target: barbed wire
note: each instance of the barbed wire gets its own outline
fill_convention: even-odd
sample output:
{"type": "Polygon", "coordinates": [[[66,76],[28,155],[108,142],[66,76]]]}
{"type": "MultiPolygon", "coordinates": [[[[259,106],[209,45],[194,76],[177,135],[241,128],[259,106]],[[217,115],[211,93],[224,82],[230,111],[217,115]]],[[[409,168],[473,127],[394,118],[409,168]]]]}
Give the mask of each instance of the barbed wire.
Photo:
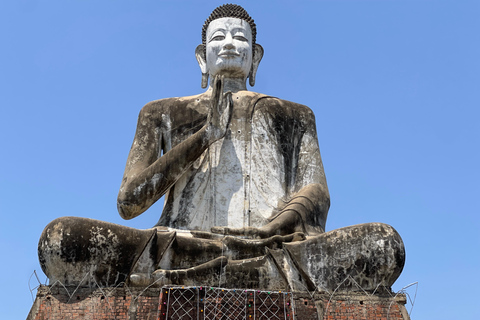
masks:
{"type": "MultiPolygon", "coordinates": [[[[397,292],[392,292],[391,289],[379,283],[373,291],[369,292],[359,285],[357,281],[348,274],[338,285],[333,291],[319,287],[312,291],[307,288],[301,281],[293,280],[295,284],[304,288],[302,292],[307,294],[317,309],[315,294],[328,294],[328,301],[325,309],[323,313],[324,319],[327,319],[329,310],[336,295],[337,296],[347,297],[347,302],[351,303],[351,296],[358,293],[356,291],[346,290],[340,290],[342,286],[346,281],[350,280],[355,287],[368,297],[373,297],[381,286],[385,288],[384,292],[390,295],[391,300],[387,312],[387,320],[390,319],[392,305],[394,304],[398,295],[404,294],[411,305],[408,315],[410,316],[413,310],[415,304],[418,287],[418,282],[411,283],[403,287],[397,292]],[[415,291],[412,299],[411,295],[407,290],[415,285],[415,291]]],[[[122,288],[130,297],[131,301],[137,301],[149,288],[156,287],[157,283],[163,280],[161,277],[139,291],[138,286],[134,291],[125,282],[121,282],[115,286],[106,288],[101,286],[90,272],[86,273],[79,284],[70,292],[66,285],[58,280],[49,285],[41,282],[35,269],[31,275],[28,282],[29,290],[32,297],[32,301],[34,301],[33,291],[37,290],[40,286],[47,286],[49,294],[54,294],[52,290],[56,287],[63,289],[68,297],[67,303],[69,303],[79,289],[82,288],[82,284],[89,283],[92,290],[99,290],[102,295],[105,299],[107,306],[113,314],[113,319],[116,319],[115,310],[108,298],[112,296],[118,288],[122,288]],[[31,282],[33,277],[37,280],[38,284],[32,288],[31,282]]],[[[160,298],[157,304],[157,319],[160,311],[160,298]]],[[[295,315],[295,303],[291,304],[292,311],[295,315]]],[[[225,288],[214,288],[220,290],[233,290],[225,288]]],[[[187,288],[183,287],[173,286],[170,288],[187,288]]],[[[317,312],[317,319],[319,320],[319,312],[317,312]]],[[[202,286],[191,286],[194,288],[202,286]]],[[[92,305],[94,310],[96,305],[92,305]]]]}
{"type": "Polygon", "coordinates": [[[409,313],[408,313],[410,318],[415,302],[418,289],[418,282],[418,281],[405,286],[396,293],[392,301],[389,306],[389,311],[392,304],[396,297],[400,294],[405,294],[409,301],[410,301],[411,305],[409,313]],[[415,286],[415,293],[413,301],[412,300],[410,297],[409,293],[405,291],[407,289],[413,286],[414,286],[415,286]]]}
{"type": "Polygon", "coordinates": [[[36,272],[36,270],[35,269],[29,278],[28,283],[30,293],[32,298],[32,302],[34,302],[35,299],[33,295],[33,291],[35,290],[42,285],[38,276],[36,272]],[[35,276],[39,284],[32,289],[30,285],[30,282],[32,278],[35,274],[35,276]]]}
{"type": "MultiPolygon", "coordinates": [[[[381,287],[385,288],[384,292],[388,293],[390,295],[391,299],[387,312],[387,320],[391,319],[390,318],[391,312],[391,307],[396,300],[396,297],[401,294],[405,294],[409,301],[411,305],[409,315],[410,318],[415,302],[418,286],[418,281],[405,286],[394,294],[393,295],[389,287],[382,285],[382,282],[380,282],[372,293],[367,292],[364,288],[362,288],[354,278],[348,275],[344,279],[336,288],[331,294],[330,292],[330,297],[326,307],[325,314],[324,312],[325,318],[328,314],[328,310],[331,303],[336,294],[337,290],[339,290],[344,283],[348,280],[352,281],[355,286],[362,291],[365,295],[369,297],[373,297],[379,288],[381,287]],[[416,285],[415,295],[413,300],[411,299],[409,294],[406,289],[416,285]]],[[[338,294],[349,297],[347,296],[352,291],[342,291],[338,294]]]]}

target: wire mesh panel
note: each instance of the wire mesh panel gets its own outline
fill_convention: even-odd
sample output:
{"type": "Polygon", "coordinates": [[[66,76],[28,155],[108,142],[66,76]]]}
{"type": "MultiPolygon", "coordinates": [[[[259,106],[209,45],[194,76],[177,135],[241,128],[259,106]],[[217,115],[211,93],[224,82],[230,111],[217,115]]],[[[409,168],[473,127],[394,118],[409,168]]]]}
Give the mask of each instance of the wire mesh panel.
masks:
{"type": "Polygon", "coordinates": [[[165,319],[174,320],[197,320],[199,316],[198,303],[198,292],[197,288],[187,287],[183,287],[179,288],[168,288],[167,292],[168,292],[166,299],[166,306],[165,319]]]}
{"type": "Polygon", "coordinates": [[[292,296],[291,293],[249,290],[243,289],[231,289],[212,287],[163,287],[160,299],[159,320],[260,320],[293,320],[292,296]]]}
{"type": "Polygon", "coordinates": [[[225,319],[232,320],[242,320],[247,319],[247,295],[246,290],[213,288],[210,288],[205,291],[204,304],[204,319],[221,320],[225,319]]]}
{"type": "Polygon", "coordinates": [[[255,320],[277,320],[293,319],[291,304],[291,294],[287,293],[264,291],[254,291],[255,300],[254,317],[255,320]]]}

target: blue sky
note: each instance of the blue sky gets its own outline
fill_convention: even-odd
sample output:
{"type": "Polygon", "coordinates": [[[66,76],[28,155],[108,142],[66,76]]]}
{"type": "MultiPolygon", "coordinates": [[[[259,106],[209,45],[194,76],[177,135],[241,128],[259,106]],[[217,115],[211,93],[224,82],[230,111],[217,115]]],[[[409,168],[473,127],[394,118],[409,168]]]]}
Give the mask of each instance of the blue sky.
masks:
{"type": "MultiPolygon", "coordinates": [[[[393,225],[404,239],[407,255],[406,267],[393,288],[395,292],[414,281],[420,283],[411,319],[478,319],[480,314],[477,308],[480,260],[479,180],[480,94],[480,2],[476,1],[239,1],[256,20],[258,32],[257,40],[266,50],[253,90],[307,105],[315,111],[320,145],[332,200],[327,230],[365,222],[383,222],[393,225]]],[[[140,108],[150,100],[201,93],[200,73],[193,51],[201,39],[201,26],[210,13],[221,1],[41,1],[21,0],[0,2],[0,30],[2,46],[0,53],[0,130],[2,146],[0,185],[0,242],[2,253],[1,273],[4,290],[0,293],[3,319],[25,319],[32,304],[28,282],[35,269],[44,282],[36,254],[38,239],[45,225],[55,218],[67,215],[87,217],[147,229],[155,224],[161,213],[160,202],[135,220],[123,221],[116,211],[116,198],[140,108]]],[[[31,287],[39,284],[32,278],[31,287]]]]}

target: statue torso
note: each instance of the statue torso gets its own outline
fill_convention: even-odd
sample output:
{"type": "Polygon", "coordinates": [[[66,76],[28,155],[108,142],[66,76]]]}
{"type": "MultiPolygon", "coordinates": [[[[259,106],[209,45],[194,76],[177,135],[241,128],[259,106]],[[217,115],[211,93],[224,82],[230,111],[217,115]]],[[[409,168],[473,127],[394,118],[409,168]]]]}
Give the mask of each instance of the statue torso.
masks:
{"type": "MultiPolygon", "coordinates": [[[[212,144],[177,181],[165,196],[165,206],[158,225],[179,229],[210,231],[213,226],[244,227],[249,226],[259,227],[265,225],[282,202],[287,201],[290,193],[294,191],[300,147],[311,111],[305,106],[255,93],[244,91],[233,95],[233,114],[226,136],[212,144]]],[[[207,93],[197,96],[166,99],[153,102],[158,105],[158,127],[159,143],[164,153],[199,130],[206,121],[210,102],[207,93]]]]}

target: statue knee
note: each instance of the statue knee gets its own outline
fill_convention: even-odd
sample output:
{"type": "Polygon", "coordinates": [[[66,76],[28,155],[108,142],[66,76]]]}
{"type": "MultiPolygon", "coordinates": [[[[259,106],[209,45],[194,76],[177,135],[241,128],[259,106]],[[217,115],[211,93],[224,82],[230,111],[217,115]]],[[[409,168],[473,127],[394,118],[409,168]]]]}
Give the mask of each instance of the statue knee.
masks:
{"type": "Polygon", "coordinates": [[[43,231],[38,246],[38,251],[41,268],[48,277],[51,284],[58,281],[65,285],[91,285],[96,284],[102,286],[115,285],[125,280],[134,264],[146,246],[151,240],[155,230],[139,230],[101,221],[91,219],[74,217],[61,217],[50,222],[43,231]]]}
{"type": "Polygon", "coordinates": [[[380,223],[367,223],[341,228],[310,238],[306,241],[295,243],[287,243],[283,245],[289,252],[291,257],[300,265],[305,266],[306,272],[320,289],[334,290],[340,287],[345,289],[374,290],[381,286],[390,287],[400,275],[405,262],[405,250],[403,242],[397,231],[389,225],[380,223]]]}

